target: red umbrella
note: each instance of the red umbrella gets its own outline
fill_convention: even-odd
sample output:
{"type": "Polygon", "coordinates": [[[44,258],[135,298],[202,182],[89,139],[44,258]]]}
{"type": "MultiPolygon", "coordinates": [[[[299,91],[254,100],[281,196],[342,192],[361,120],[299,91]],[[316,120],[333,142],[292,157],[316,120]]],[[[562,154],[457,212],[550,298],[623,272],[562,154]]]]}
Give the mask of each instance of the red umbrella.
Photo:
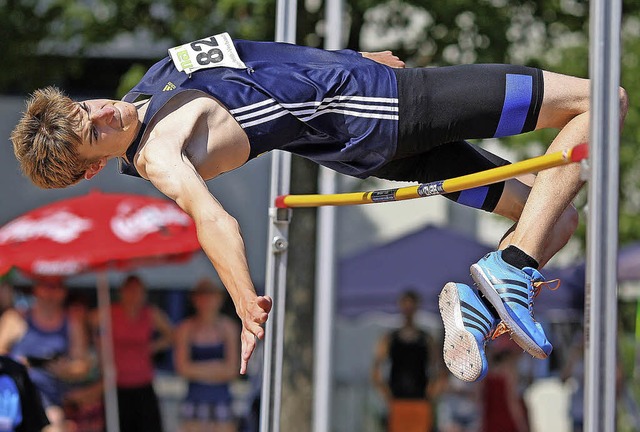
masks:
{"type": "Polygon", "coordinates": [[[0,274],[6,273],[11,267],[15,267],[27,274],[41,276],[64,276],[110,268],[125,270],[142,265],[186,260],[196,251],[200,249],[193,220],[171,201],[146,196],[126,194],[108,194],[95,191],[83,196],[59,201],[26,213],[0,228],[0,274]]]}
{"type": "Polygon", "coordinates": [[[190,258],[193,253],[200,249],[193,220],[173,202],[146,196],[123,194],[106,194],[95,191],[83,196],[59,201],[24,214],[0,228],[0,275],[14,267],[31,276],[49,276],[62,277],[90,271],[99,271],[97,281],[100,324],[103,336],[100,340],[103,359],[103,372],[108,431],[117,430],[117,396],[115,390],[115,374],[110,333],[110,315],[106,312],[110,309],[109,288],[105,270],[112,268],[124,270],[142,265],[181,261],[190,258]]]}

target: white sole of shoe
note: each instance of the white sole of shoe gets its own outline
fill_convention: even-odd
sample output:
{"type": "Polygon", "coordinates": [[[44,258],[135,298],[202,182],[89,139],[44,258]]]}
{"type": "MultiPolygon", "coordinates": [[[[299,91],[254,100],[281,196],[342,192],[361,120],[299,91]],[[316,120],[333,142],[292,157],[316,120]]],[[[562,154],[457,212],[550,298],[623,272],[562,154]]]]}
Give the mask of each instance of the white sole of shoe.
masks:
{"type": "Polygon", "coordinates": [[[482,371],[482,358],[474,336],[464,328],[458,291],[455,283],[449,282],[444,287],[439,296],[439,308],[444,326],[445,333],[443,351],[443,355],[445,364],[452,374],[462,381],[473,382],[477,380],[482,371]]]}
{"type": "Polygon", "coordinates": [[[473,264],[470,269],[472,278],[473,278],[482,294],[486,297],[496,310],[505,326],[507,327],[512,338],[521,348],[534,357],[540,359],[546,359],[548,356],[513,319],[507,310],[501,298],[490,282],[487,276],[479,265],[473,264]]]}

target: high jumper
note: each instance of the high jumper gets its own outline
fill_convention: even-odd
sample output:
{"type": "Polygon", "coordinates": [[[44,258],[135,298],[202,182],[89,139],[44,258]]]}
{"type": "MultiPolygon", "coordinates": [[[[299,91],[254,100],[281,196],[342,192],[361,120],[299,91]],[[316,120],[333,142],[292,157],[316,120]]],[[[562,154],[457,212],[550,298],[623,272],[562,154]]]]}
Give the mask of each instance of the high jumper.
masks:
{"type": "MultiPolygon", "coordinates": [[[[120,158],[122,173],[144,177],[194,218],[200,242],[231,296],[243,325],[241,374],[245,369],[273,305],[271,298],[257,295],[251,280],[240,227],[206,188],[206,181],[237,168],[262,153],[275,149],[292,152],[339,172],[361,178],[372,176],[392,180],[427,182],[483,171],[509,162],[463,140],[509,136],[549,127],[560,130],[546,152],[564,151],[589,140],[589,80],[516,65],[481,64],[430,68],[408,68],[390,52],[360,53],[351,50],[329,51],[281,43],[234,40],[224,33],[170,49],[170,55],[154,65],[124,99],[73,101],[54,87],[35,91],[11,137],[16,155],[24,173],[38,186],[57,189],[94,176],[113,158],[120,158]]],[[[460,282],[447,285],[439,297],[449,346],[445,346],[446,365],[457,377],[471,382],[486,375],[485,343],[499,330],[506,330],[520,346],[535,357],[546,358],[553,348],[533,315],[533,298],[544,278],[538,270],[567,243],[577,225],[577,212],[571,203],[583,184],[577,163],[538,172],[535,180],[513,179],[446,195],[456,202],[504,216],[515,222],[500,241],[497,249],[470,266],[478,290],[460,282]]],[[[619,90],[621,124],[627,112],[627,92],[619,90]]]]}

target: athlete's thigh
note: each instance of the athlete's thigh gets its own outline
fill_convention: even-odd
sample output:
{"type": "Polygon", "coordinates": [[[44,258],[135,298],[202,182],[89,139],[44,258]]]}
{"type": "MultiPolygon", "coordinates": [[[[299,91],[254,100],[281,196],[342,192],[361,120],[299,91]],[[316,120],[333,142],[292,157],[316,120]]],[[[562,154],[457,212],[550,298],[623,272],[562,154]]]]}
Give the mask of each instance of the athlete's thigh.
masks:
{"type": "MultiPolygon", "coordinates": [[[[456,141],[441,145],[423,153],[391,161],[373,174],[375,177],[398,181],[411,181],[423,183],[432,182],[470,174],[508,164],[507,161],[479,147],[464,141],[456,141]]],[[[447,198],[464,205],[493,212],[503,193],[504,181],[490,185],[443,195],[447,198]]]]}
{"type": "Polygon", "coordinates": [[[533,130],[536,125],[543,94],[542,70],[523,66],[494,64],[464,65],[436,68],[410,69],[399,74],[399,106],[401,149],[415,149],[422,151],[441,144],[467,139],[479,139],[514,135],[533,130]]]}
{"type": "Polygon", "coordinates": [[[546,71],[543,71],[544,94],[536,129],[549,128],[561,128],[570,120],[574,117],[589,110],[590,84],[590,80],[546,71]]]}

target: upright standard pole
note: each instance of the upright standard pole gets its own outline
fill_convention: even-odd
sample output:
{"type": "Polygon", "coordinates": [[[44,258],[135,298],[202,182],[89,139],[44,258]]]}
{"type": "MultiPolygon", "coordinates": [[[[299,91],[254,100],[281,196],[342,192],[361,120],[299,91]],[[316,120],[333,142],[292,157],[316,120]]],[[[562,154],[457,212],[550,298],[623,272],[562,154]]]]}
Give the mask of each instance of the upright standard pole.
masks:
{"type": "Polygon", "coordinates": [[[590,156],[591,168],[588,199],[589,209],[587,236],[587,285],[585,305],[587,321],[585,325],[587,333],[585,356],[586,371],[585,378],[585,432],[614,432],[616,425],[615,417],[617,297],[617,279],[616,266],[618,229],[619,121],[620,40],[621,20],[621,0],[593,0],[590,9],[590,29],[591,125],[590,156]]]}
{"type": "MultiPolygon", "coordinates": [[[[278,209],[272,206],[277,196],[289,192],[291,164],[291,154],[276,150],[272,154],[270,202],[269,215],[270,219],[265,291],[275,302],[266,326],[262,387],[261,395],[260,432],[278,432],[280,428],[281,395],[286,287],[288,232],[291,209],[278,209]]],[[[297,0],[278,0],[276,15],[276,41],[295,43],[297,0]]]]}
{"type": "MultiPolygon", "coordinates": [[[[336,264],[335,227],[336,211],[335,207],[320,207],[318,211],[316,274],[314,341],[315,362],[314,369],[314,390],[312,428],[313,432],[326,432],[331,430],[331,396],[333,372],[332,361],[333,356],[335,293],[335,268],[336,264]]],[[[342,48],[342,18],[343,0],[327,0],[325,14],[325,48],[330,50],[342,48]]],[[[337,174],[333,171],[321,166],[319,174],[319,194],[334,194],[336,190],[336,182],[337,174]]]]}

